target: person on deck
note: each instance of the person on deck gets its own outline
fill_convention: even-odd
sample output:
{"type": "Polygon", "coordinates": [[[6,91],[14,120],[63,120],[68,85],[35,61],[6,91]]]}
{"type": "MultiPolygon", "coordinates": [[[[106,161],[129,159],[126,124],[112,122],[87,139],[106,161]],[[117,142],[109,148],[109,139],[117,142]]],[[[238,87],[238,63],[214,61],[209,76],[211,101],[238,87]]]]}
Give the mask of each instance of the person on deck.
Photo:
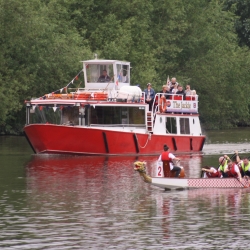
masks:
{"type": "Polygon", "coordinates": [[[171,170],[175,171],[175,177],[178,177],[180,175],[181,169],[180,167],[176,166],[174,166],[173,160],[176,161],[180,161],[180,159],[176,157],[171,153],[169,152],[169,148],[165,143],[163,147],[164,151],[160,156],[159,155],[158,161],[169,161],[170,169],[171,170]]]}
{"type": "Polygon", "coordinates": [[[174,87],[170,89],[171,94],[176,94],[177,90],[178,92],[178,88],[177,84],[173,86],[174,87]]]}
{"type": "Polygon", "coordinates": [[[190,85],[186,85],[185,95],[191,96],[192,94],[192,90],[190,89],[190,85]]]}
{"type": "Polygon", "coordinates": [[[202,168],[202,171],[206,172],[204,173],[204,177],[202,178],[221,178],[223,177],[220,171],[217,170],[213,167],[206,166],[202,168]]]}
{"type": "Polygon", "coordinates": [[[166,99],[170,99],[170,94],[169,87],[167,85],[163,85],[162,87],[162,91],[158,92],[163,94],[160,94],[160,99],[163,95],[166,99]]]}
{"type": "Polygon", "coordinates": [[[103,70],[102,75],[98,78],[98,82],[110,82],[111,78],[107,75],[107,71],[105,70],[103,70]]]}
{"type": "Polygon", "coordinates": [[[183,96],[183,100],[185,100],[185,97],[186,95],[184,91],[182,86],[180,85],[178,85],[178,88],[176,89],[178,89],[176,93],[176,95],[182,95],[183,96]]]}
{"type": "Polygon", "coordinates": [[[170,82],[170,91],[171,93],[175,85],[177,87],[179,85],[175,77],[173,77],[170,82]]]}
{"type": "Polygon", "coordinates": [[[226,155],[219,157],[219,165],[220,163],[218,170],[223,176],[224,177],[228,177],[227,170],[228,166],[226,165],[228,165],[228,161],[231,161],[229,157],[226,155]]]}
{"type": "Polygon", "coordinates": [[[146,98],[145,102],[149,104],[149,111],[153,110],[152,109],[152,105],[154,100],[155,95],[155,91],[154,90],[151,86],[151,83],[149,83],[148,82],[147,87],[144,91],[145,95],[145,100],[146,98]]]}

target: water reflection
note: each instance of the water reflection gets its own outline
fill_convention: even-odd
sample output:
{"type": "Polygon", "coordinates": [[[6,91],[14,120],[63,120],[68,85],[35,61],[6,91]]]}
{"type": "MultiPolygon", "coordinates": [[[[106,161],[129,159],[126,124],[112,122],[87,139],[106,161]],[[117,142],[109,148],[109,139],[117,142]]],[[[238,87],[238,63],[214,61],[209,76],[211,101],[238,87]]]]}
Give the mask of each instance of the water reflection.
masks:
{"type": "MultiPolygon", "coordinates": [[[[178,248],[187,249],[218,249],[218,239],[224,250],[248,245],[249,205],[249,189],[204,189],[167,192],[144,183],[133,169],[133,161],[138,160],[146,160],[149,174],[154,174],[156,163],[155,157],[144,157],[140,159],[133,157],[73,157],[51,156],[35,156],[26,166],[27,210],[25,216],[25,234],[21,233],[24,240],[19,241],[27,247],[31,246],[35,249],[47,248],[52,249],[81,249],[85,247],[96,249],[157,249],[161,248],[170,249],[178,248]],[[36,246],[24,241],[31,238],[32,243],[42,240],[36,246]]],[[[182,155],[183,165],[188,176],[193,177],[198,177],[203,159],[203,155],[182,155]]],[[[16,232],[21,221],[21,217],[16,223],[16,232]]],[[[6,227],[3,231],[5,236],[7,232],[6,227]]]]}

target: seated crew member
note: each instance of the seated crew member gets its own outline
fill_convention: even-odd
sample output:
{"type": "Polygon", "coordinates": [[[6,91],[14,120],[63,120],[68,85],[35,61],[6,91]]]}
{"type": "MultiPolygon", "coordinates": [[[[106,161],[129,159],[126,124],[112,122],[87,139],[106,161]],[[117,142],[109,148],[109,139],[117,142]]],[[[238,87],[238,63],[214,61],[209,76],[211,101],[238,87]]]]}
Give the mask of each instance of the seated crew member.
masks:
{"type": "Polygon", "coordinates": [[[231,161],[229,157],[226,155],[219,157],[219,165],[220,163],[218,170],[223,176],[224,177],[228,177],[227,170],[228,161],[231,161]]]}
{"type": "Polygon", "coordinates": [[[202,172],[203,171],[205,172],[204,177],[205,178],[221,178],[223,177],[220,171],[216,170],[214,167],[204,166],[206,167],[202,168],[202,172]]]}
{"type": "Polygon", "coordinates": [[[250,163],[248,158],[246,157],[244,157],[242,161],[239,161],[238,165],[241,171],[242,177],[247,176],[249,176],[250,178],[250,163]]]}
{"type": "Polygon", "coordinates": [[[102,75],[98,78],[98,82],[110,82],[111,78],[107,75],[107,71],[105,70],[103,70],[102,75]]]}
{"type": "Polygon", "coordinates": [[[158,161],[169,161],[170,169],[171,170],[175,171],[175,177],[178,177],[180,175],[181,169],[180,167],[176,166],[174,166],[173,161],[173,160],[178,161],[180,161],[180,159],[176,157],[171,153],[169,151],[169,147],[165,144],[163,148],[164,150],[164,152],[159,156],[158,161]]]}
{"type": "Polygon", "coordinates": [[[240,182],[242,179],[242,177],[239,169],[236,163],[230,161],[228,164],[228,168],[226,170],[228,177],[234,177],[239,179],[240,182]]]}

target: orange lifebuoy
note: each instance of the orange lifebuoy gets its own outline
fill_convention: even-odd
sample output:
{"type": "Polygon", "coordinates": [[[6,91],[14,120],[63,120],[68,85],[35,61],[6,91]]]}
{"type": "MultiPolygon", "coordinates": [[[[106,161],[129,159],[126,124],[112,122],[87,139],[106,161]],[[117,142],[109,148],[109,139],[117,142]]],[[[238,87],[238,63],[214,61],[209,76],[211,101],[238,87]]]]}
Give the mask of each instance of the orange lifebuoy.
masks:
{"type": "Polygon", "coordinates": [[[163,96],[160,98],[159,105],[159,109],[161,113],[165,112],[167,109],[167,104],[165,96],[163,96]]]}
{"type": "Polygon", "coordinates": [[[72,99],[73,97],[73,95],[71,94],[58,94],[50,93],[52,94],[48,94],[44,95],[46,96],[46,99],[72,99]]]}

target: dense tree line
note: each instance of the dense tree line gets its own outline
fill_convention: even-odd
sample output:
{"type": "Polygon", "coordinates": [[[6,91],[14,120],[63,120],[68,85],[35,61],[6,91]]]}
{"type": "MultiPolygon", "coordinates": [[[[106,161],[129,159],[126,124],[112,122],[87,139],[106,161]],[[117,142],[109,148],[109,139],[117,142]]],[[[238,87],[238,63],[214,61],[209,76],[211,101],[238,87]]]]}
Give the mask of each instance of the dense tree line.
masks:
{"type": "Polygon", "coordinates": [[[178,82],[184,85],[188,83],[199,93],[199,108],[201,120],[206,129],[249,125],[249,72],[250,64],[249,39],[250,33],[248,16],[250,0],[229,0],[225,1],[213,0],[176,0],[90,0],[86,1],[70,0],[0,0],[0,41],[1,45],[0,56],[0,133],[16,133],[21,132],[25,122],[24,100],[47,93],[65,86],[81,68],[79,61],[93,58],[93,54],[97,53],[99,58],[125,60],[130,61],[132,66],[131,79],[133,85],[139,84],[144,87],[150,81],[156,90],[160,90],[168,75],[177,77],[178,82]]]}

